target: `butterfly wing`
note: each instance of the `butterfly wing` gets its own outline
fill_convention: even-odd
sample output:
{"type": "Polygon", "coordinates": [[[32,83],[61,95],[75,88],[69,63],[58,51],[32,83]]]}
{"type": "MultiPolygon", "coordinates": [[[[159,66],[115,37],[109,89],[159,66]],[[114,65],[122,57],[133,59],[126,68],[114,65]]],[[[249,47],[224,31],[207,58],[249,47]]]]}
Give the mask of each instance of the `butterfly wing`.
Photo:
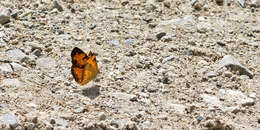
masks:
{"type": "Polygon", "coordinates": [[[71,71],[73,76],[76,81],[77,82],[81,85],[83,85],[87,83],[93,79],[98,73],[98,67],[96,61],[95,55],[90,51],[88,56],[80,49],[76,47],[75,47],[72,52],[71,54],[72,60],[72,64],[71,71]]]}

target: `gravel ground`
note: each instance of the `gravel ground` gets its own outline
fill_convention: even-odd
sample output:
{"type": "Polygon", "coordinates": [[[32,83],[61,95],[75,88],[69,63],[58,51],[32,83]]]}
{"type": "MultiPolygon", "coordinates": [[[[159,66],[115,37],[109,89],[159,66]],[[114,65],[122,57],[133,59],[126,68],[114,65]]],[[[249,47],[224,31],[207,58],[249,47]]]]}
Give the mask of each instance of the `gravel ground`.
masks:
{"type": "Polygon", "coordinates": [[[164,130],[181,129],[200,129],[221,130],[246,129],[255,130],[260,129],[260,17],[259,0],[170,0],[61,0],[57,1],[47,0],[5,0],[0,2],[0,129],[22,129],[26,130],[46,129],[63,130],[70,129],[74,130],[79,129],[91,130],[108,129],[141,130],[160,129],[164,130]],[[90,50],[96,53],[100,72],[96,79],[84,86],[77,85],[70,72],[71,62],[71,50],[77,46],[86,52],[90,50]]]}

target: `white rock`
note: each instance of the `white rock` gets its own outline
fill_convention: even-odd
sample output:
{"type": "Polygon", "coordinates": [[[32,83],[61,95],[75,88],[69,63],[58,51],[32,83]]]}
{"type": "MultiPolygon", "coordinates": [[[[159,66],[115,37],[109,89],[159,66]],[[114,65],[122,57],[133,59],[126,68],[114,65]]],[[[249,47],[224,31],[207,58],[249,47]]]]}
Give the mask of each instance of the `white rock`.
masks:
{"type": "Polygon", "coordinates": [[[11,58],[9,59],[14,58],[20,60],[26,57],[26,54],[24,53],[19,49],[12,49],[14,50],[10,50],[6,52],[7,57],[11,58]]]}
{"type": "Polygon", "coordinates": [[[219,69],[221,69],[223,67],[230,67],[231,69],[239,71],[242,76],[243,74],[249,76],[251,78],[253,78],[254,75],[253,72],[252,72],[247,68],[241,65],[238,60],[231,56],[231,55],[227,55],[223,57],[219,63],[218,68],[219,69]]]}
{"type": "Polygon", "coordinates": [[[187,107],[181,104],[174,104],[172,103],[167,105],[169,109],[171,109],[178,114],[184,114],[185,110],[187,107]]]}
{"type": "Polygon", "coordinates": [[[221,106],[221,103],[219,99],[215,96],[207,94],[202,94],[201,96],[205,102],[211,106],[221,106]]]}
{"type": "Polygon", "coordinates": [[[16,128],[17,127],[19,122],[18,121],[17,117],[15,115],[11,114],[8,113],[8,114],[1,115],[0,118],[0,123],[1,121],[4,125],[9,126],[13,128],[16,128]]]}
{"type": "Polygon", "coordinates": [[[42,57],[44,58],[40,58],[36,60],[36,64],[39,68],[46,69],[50,69],[56,67],[57,65],[56,61],[52,58],[48,57],[42,57]]]}
{"type": "Polygon", "coordinates": [[[225,99],[225,101],[231,104],[236,103],[234,104],[241,105],[250,105],[254,104],[255,101],[251,98],[248,97],[240,91],[236,90],[228,90],[220,89],[218,95],[225,99]]]}
{"type": "Polygon", "coordinates": [[[136,95],[124,93],[118,92],[114,93],[111,93],[110,95],[118,99],[123,100],[129,101],[130,100],[136,97],[136,95]]]}
{"type": "Polygon", "coordinates": [[[6,63],[2,64],[0,66],[0,71],[5,72],[13,72],[12,68],[11,68],[10,64],[6,63]]]}
{"type": "Polygon", "coordinates": [[[5,79],[2,81],[2,85],[5,86],[18,87],[22,86],[24,84],[22,82],[17,79],[5,79]]]}
{"type": "Polygon", "coordinates": [[[10,63],[14,70],[15,71],[23,70],[27,70],[27,68],[22,66],[23,65],[21,65],[17,63],[10,63]]]}

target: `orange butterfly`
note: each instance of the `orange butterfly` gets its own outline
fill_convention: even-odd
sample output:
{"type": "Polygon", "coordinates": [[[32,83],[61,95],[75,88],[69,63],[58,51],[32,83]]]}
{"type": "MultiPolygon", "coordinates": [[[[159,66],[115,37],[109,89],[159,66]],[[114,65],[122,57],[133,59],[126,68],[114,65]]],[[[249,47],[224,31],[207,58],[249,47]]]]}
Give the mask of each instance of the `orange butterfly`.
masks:
{"type": "Polygon", "coordinates": [[[88,54],[88,55],[82,51],[82,50],[77,47],[75,47],[72,51],[71,55],[72,61],[72,63],[71,72],[73,76],[77,83],[78,83],[81,85],[87,84],[90,81],[96,77],[96,76],[99,72],[97,63],[95,55],[90,51],[88,54]]]}

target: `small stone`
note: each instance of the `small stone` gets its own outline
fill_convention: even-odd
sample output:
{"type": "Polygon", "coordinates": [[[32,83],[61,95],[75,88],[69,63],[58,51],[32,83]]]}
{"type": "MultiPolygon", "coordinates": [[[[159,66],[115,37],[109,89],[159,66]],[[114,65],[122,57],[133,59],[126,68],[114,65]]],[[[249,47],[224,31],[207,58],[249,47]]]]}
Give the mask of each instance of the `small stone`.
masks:
{"type": "Polygon", "coordinates": [[[165,62],[171,61],[175,59],[177,59],[178,61],[179,57],[178,56],[174,56],[172,55],[170,56],[169,56],[163,59],[162,63],[167,63],[165,62]]]}
{"type": "Polygon", "coordinates": [[[137,99],[136,95],[124,93],[118,92],[114,93],[111,93],[110,95],[118,99],[128,101],[132,100],[137,99]]]}
{"type": "Polygon", "coordinates": [[[216,77],[216,73],[212,71],[211,71],[207,73],[206,72],[205,77],[210,78],[216,77]]]}
{"type": "Polygon", "coordinates": [[[42,69],[51,69],[56,67],[57,65],[56,61],[55,60],[55,59],[48,57],[42,57],[44,58],[40,58],[36,60],[36,66],[37,66],[42,69]]]}
{"type": "Polygon", "coordinates": [[[101,112],[98,116],[100,121],[107,119],[106,118],[106,116],[104,112],[101,112]]]}
{"type": "Polygon", "coordinates": [[[254,75],[253,72],[252,72],[247,68],[241,65],[237,59],[236,59],[230,55],[227,55],[223,57],[221,61],[220,61],[218,66],[219,68],[219,69],[223,67],[227,67],[230,68],[235,71],[240,71],[238,72],[242,75],[246,75],[248,76],[252,79],[254,75]]]}
{"type": "Polygon", "coordinates": [[[195,3],[199,1],[197,0],[192,0],[191,3],[191,4],[193,7],[195,3]]]}
{"type": "Polygon", "coordinates": [[[17,63],[10,63],[10,64],[14,70],[14,71],[27,70],[27,68],[22,66],[23,65],[21,65],[17,63]]]}
{"type": "Polygon", "coordinates": [[[131,45],[134,41],[134,39],[126,39],[125,42],[126,45],[131,45]]]}
{"type": "Polygon", "coordinates": [[[185,110],[187,107],[181,104],[174,104],[170,103],[172,104],[167,104],[167,107],[173,110],[175,113],[183,115],[181,114],[184,114],[185,110]]]}
{"type": "Polygon", "coordinates": [[[147,87],[147,91],[151,93],[157,92],[158,90],[158,89],[150,85],[147,87]]]}
{"type": "Polygon", "coordinates": [[[245,80],[243,79],[249,79],[249,76],[245,75],[241,75],[240,77],[239,75],[239,79],[245,80]]]}
{"type": "Polygon", "coordinates": [[[13,72],[13,70],[11,66],[9,65],[11,64],[5,63],[3,64],[1,64],[0,67],[0,71],[5,72],[13,72]]]}
{"type": "Polygon", "coordinates": [[[24,84],[22,82],[17,79],[5,79],[2,81],[2,85],[5,86],[18,87],[22,86],[24,84]]]}
{"type": "Polygon", "coordinates": [[[68,113],[61,115],[61,119],[62,118],[66,120],[70,120],[73,121],[74,118],[72,114],[71,113],[68,113]]]}
{"type": "Polygon", "coordinates": [[[167,120],[168,118],[166,114],[161,114],[163,115],[159,115],[157,118],[161,120],[167,120]]]}
{"type": "Polygon", "coordinates": [[[0,118],[0,123],[1,121],[4,125],[9,126],[14,129],[18,126],[18,120],[16,116],[12,114],[6,113],[8,114],[1,115],[0,118]]]}
{"type": "Polygon", "coordinates": [[[196,118],[198,122],[201,122],[204,118],[201,116],[199,116],[196,118]]]}
{"type": "Polygon", "coordinates": [[[229,71],[225,71],[224,74],[225,77],[231,78],[233,74],[229,71]]]}
{"type": "Polygon", "coordinates": [[[157,41],[158,39],[159,41],[162,37],[166,36],[166,33],[165,32],[163,32],[156,34],[157,41]]]}
{"type": "Polygon", "coordinates": [[[31,53],[34,55],[38,57],[39,57],[43,54],[41,54],[41,50],[37,49],[36,49],[31,53]]]}
{"type": "Polygon", "coordinates": [[[256,48],[260,46],[259,45],[257,42],[251,42],[253,43],[249,43],[249,45],[256,47],[256,48]]]}
{"type": "Polygon", "coordinates": [[[186,55],[190,56],[191,55],[189,50],[185,49],[184,49],[183,53],[186,55]]]}
{"type": "Polygon", "coordinates": [[[169,80],[167,76],[163,76],[162,79],[160,79],[158,80],[164,84],[170,84],[169,80]]]}
{"type": "Polygon", "coordinates": [[[110,40],[109,43],[114,46],[119,46],[120,45],[120,41],[118,40],[110,40]]]}
{"type": "Polygon", "coordinates": [[[211,24],[208,22],[199,22],[197,25],[197,32],[202,33],[206,33],[206,32],[210,31],[211,27],[211,24]]]}
{"type": "Polygon", "coordinates": [[[244,8],[246,5],[246,0],[237,0],[240,5],[240,6],[244,8]]]}
{"type": "Polygon", "coordinates": [[[221,46],[226,46],[226,43],[221,41],[218,41],[217,44],[221,46]]]}
{"type": "Polygon", "coordinates": [[[260,6],[260,0],[251,0],[251,4],[252,2],[251,7],[259,8],[260,6]]]}
{"type": "Polygon", "coordinates": [[[221,104],[220,100],[215,96],[214,96],[207,94],[202,94],[201,96],[206,103],[213,106],[220,106],[221,104]]]}
{"type": "Polygon", "coordinates": [[[256,33],[260,33],[260,25],[256,26],[255,25],[252,29],[252,31],[256,33]]]}
{"type": "Polygon", "coordinates": [[[260,118],[258,118],[257,121],[260,125],[260,118]]]}
{"type": "Polygon", "coordinates": [[[81,113],[85,112],[85,108],[83,107],[79,107],[75,109],[74,112],[77,113],[81,113]]]}
{"type": "Polygon", "coordinates": [[[53,0],[53,9],[55,9],[55,7],[58,11],[62,12],[63,11],[63,7],[55,0],[54,2],[53,0]]]}
{"type": "Polygon", "coordinates": [[[5,24],[9,22],[10,22],[10,13],[9,9],[5,8],[1,8],[0,11],[0,24],[5,24]]]}
{"type": "Polygon", "coordinates": [[[225,0],[216,0],[216,3],[219,5],[223,5],[224,1],[225,0]]]}
{"type": "Polygon", "coordinates": [[[200,11],[202,8],[203,7],[201,3],[197,2],[193,5],[193,6],[195,10],[200,11]]]}
{"type": "Polygon", "coordinates": [[[6,54],[10,59],[13,58],[20,60],[26,57],[26,53],[25,55],[24,52],[23,52],[19,49],[12,49],[14,50],[10,50],[6,52],[6,54]]]}

